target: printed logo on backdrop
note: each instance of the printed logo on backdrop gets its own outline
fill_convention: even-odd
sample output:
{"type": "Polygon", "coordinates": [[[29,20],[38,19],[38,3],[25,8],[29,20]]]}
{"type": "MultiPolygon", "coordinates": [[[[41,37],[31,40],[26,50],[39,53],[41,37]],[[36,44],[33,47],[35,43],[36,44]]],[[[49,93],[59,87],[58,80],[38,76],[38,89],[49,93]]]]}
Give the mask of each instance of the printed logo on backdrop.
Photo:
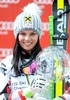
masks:
{"type": "Polygon", "coordinates": [[[11,22],[7,21],[0,21],[0,34],[5,35],[9,34],[8,33],[8,31],[12,31],[13,29],[13,22],[9,21],[11,22]]]}
{"type": "Polygon", "coordinates": [[[6,8],[11,4],[16,4],[20,2],[20,0],[0,0],[0,8],[6,8]]]}
{"type": "Polygon", "coordinates": [[[54,3],[53,2],[53,0],[33,0],[34,2],[38,4],[42,4],[46,5],[54,3]]]}
{"type": "Polygon", "coordinates": [[[49,22],[44,22],[42,23],[43,31],[49,31],[49,22]]]}
{"type": "MultiPolygon", "coordinates": [[[[42,10],[46,9],[46,4],[47,6],[50,5],[51,6],[53,2],[53,0],[33,0],[36,4],[40,4],[38,5],[40,6],[42,10]]],[[[44,32],[48,32],[49,30],[49,22],[45,21],[41,23],[43,24],[42,25],[43,29],[42,27],[43,30],[43,35],[44,33],[44,32]]],[[[45,15],[47,13],[45,12],[43,13],[45,13],[43,16],[46,16],[46,18],[49,18],[47,17],[49,15],[45,15]]],[[[43,17],[43,18],[44,18],[44,17],[43,17]]]]}
{"type": "Polygon", "coordinates": [[[13,49],[11,48],[0,48],[0,60],[6,57],[7,56],[12,55],[13,49]]]}

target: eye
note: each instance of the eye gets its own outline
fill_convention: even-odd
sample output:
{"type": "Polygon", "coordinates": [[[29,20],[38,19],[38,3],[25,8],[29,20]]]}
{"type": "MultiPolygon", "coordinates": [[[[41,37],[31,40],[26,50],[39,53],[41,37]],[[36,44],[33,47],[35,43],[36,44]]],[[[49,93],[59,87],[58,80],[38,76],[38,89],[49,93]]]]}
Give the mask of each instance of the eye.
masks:
{"type": "Polygon", "coordinates": [[[38,35],[34,32],[33,32],[29,34],[31,35],[30,36],[38,35]]]}
{"type": "Polygon", "coordinates": [[[18,34],[24,36],[27,34],[25,32],[21,32],[21,33],[18,34]]]}

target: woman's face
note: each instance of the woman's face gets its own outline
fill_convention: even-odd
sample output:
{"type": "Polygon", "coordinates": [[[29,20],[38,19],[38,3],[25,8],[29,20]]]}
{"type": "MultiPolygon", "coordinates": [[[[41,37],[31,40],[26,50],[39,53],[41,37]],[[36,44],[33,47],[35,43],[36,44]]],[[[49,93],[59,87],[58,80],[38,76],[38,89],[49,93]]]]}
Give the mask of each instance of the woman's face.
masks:
{"type": "Polygon", "coordinates": [[[18,37],[19,43],[21,47],[29,52],[33,49],[36,44],[38,40],[38,35],[35,31],[31,30],[27,30],[20,32],[18,37]]]}

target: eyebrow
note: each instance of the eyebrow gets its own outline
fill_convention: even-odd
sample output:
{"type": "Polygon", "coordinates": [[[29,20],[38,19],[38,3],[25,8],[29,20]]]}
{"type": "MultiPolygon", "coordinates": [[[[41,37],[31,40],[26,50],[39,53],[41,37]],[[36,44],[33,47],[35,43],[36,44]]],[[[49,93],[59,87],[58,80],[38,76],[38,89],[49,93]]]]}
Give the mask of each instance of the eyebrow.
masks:
{"type": "MultiPolygon", "coordinates": [[[[21,33],[27,33],[23,31],[22,31],[20,33],[19,31],[19,35],[21,33]]],[[[29,33],[36,33],[36,31],[32,31],[29,33]]]]}

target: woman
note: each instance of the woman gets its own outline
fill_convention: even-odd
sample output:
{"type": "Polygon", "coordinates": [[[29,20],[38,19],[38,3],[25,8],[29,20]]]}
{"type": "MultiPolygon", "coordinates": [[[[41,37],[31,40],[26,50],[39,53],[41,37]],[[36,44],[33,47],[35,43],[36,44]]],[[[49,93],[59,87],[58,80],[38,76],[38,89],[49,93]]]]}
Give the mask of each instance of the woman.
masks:
{"type": "MultiPolygon", "coordinates": [[[[5,99],[12,100],[26,100],[28,98],[32,98],[34,94],[37,89],[31,88],[35,85],[34,84],[33,80],[36,74],[35,71],[37,67],[36,63],[35,62],[36,55],[42,50],[40,46],[39,39],[42,32],[42,25],[41,21],[40,16],[42,13],[41,9],[35,4],[34,3],[30,3],[32,4],[28,4],[25,8],[24,6],[24,11],[16,17],[16,18],[14,22],[14,33],[16,40],[15,45],[13,51],[13,55],[10,56],[2,60],[0,64],[0,80],[1,80],[0,84],[0,88],[1,100],[2,100],[4,95],[5,99]],[[29,89],[29,84],[32,87],[30,88],[29,89]]],[[[44,82],[45,84],[45,80],[40,81],[43,83],[44,82]]],[[[45,85],[44,83],[43,86],[45,85]]],[[[39,88],[38,89],[39,91],[39,88]]]]}

